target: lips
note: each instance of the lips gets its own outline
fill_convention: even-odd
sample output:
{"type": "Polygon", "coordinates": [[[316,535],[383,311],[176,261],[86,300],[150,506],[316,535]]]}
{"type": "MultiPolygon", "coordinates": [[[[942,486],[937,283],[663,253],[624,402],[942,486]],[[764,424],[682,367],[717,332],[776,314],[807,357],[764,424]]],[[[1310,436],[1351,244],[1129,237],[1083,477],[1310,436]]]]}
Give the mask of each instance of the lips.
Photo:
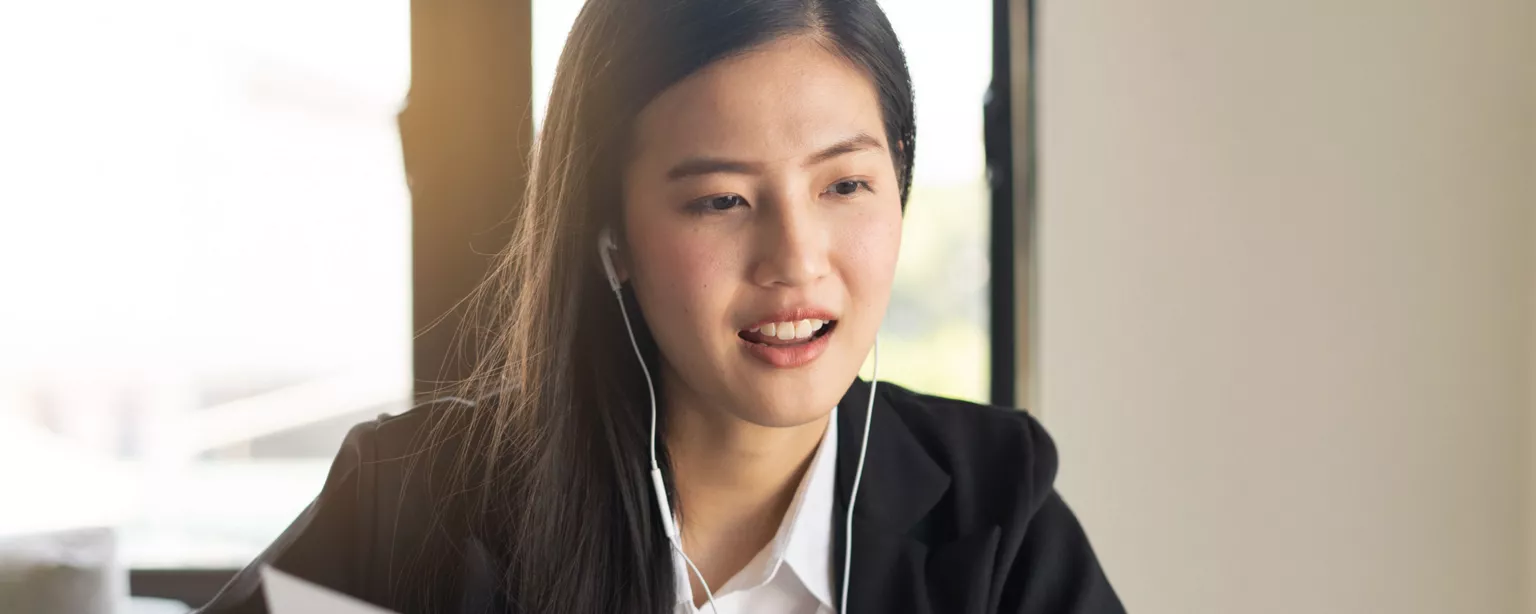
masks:
{"type": "Polygon", "coordinates": [[[739,346],[745,354],[775,368],[794,368],[811,362],[825,351],[836,328],[838,315],[828,309],[807,305],[785,308],[761,314],[738,331],[739,346]]]}
{"type": "Polygon", "coordinates": [[[801,367],[813,361],[825,352],[836,329],[837,322],[832,320],[806,338],[785,341],[777,338],[767,338],[760,330],[756,332],[746,331],[738,333],[738,345],[746,355],[773,368],[786,369],[801,367]]]}
{"type": "Polygon", "coordinates": [[[807,341],[824,331],[836,322],[819,319],[802,319],[797,321],[769,323],[745,331],[741,331],[737,334],[746,340],[769,345],[791,345],[807,341]]]}
{"type": "Polygon", "coordinates": [[[740,331],[751,331],[755,329],[761,329],[769,325],[777,325],[783,323],[797,324],[802,320],[820,320],[824,322],[836,320],[839,316],[831,310],[814,306],[807,305],[797,307],[783,308],[773,311],[760,313],[751,319],[741,323],[740,331]]]}

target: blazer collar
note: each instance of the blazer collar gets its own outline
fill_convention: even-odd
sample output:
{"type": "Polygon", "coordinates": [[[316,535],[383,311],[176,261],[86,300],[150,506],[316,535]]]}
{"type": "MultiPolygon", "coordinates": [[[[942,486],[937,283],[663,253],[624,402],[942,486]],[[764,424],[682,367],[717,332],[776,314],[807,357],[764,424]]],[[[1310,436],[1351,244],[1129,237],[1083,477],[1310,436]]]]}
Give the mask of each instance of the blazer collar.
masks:
{"type": "Polygon", "coordinates": [[[999,554],[999,529],[990,525],[960,534],[948,522],[941,504],[950,496],[951,475],[928,450],[891,401],[905,394],[899,387],[876,384],[864,470],[853,512],[851,571],[846,579],[843,575],[847,538],[847,504],[858,462],[871,384],[855,379],[839,405],[838,482],[833,521],[832,572],[834,595],[840,599],[845,581],[849,587],[846,614],[979,614],[996,610],[997,596],[992,570],[999,554]]]}
{"type": "MultiPolygon", "coordinates": [[[[950,474],[938,465],[890,404],[890,395],[884,393],[885,388],[877,383],[866,457],[854,513],[856,525],[868,522],[886,532],[904,534],[925,517],[950,488],[950,474]]],[[[866,415],[871,385],[864,380],[856,378],[839,403],[838,446],[835,525],[841,531],[846,520],[845,513],[858,466],[860,446],[865,433],[866,415]]]]}

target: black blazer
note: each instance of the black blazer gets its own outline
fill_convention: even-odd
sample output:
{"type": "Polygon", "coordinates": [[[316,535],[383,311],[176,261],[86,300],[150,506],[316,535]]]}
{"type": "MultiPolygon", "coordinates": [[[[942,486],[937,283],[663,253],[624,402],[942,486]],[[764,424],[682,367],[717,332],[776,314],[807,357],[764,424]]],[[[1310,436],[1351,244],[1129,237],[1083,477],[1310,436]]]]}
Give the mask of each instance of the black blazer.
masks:
{"type": "MultiPolygon", "coordinates": [[[[1024,412],[919,394],[885,382],[878,384],[866,466],[856,504],[849,609],[858,613],[1112,613],[1124,610],[1098,563],[1081,526],[1052,486],[1058,462],[1053,442],[1034,419],[1024,412]]],[[[394,601],[389,578],[399,578],[403,560],[442,532],[429,530],[432,501],[406,470],[404,459],[413,450],[428,415],[451,401],[440,401],[352,428],[319,496],[263,554],[228,583],[199,613],[238,614],[266,612],[258,571],[262,563],[387,608],[404,611],[410,606],[394,601]]],[[[832,573],[841,576],[846,505],[864,425],[869,383],[856,379],[840,402],[832,573]]],[[[497,611],[474,593],[497,573],[482,558],[463,566],[463,577],[432,580],[453,583],[462,596],[459,611],[497,611]]],[[[474,548],[455,550],[475,557],[474,548]]],[[[834,577],[835,595],[843,578],[834,577]]]]}

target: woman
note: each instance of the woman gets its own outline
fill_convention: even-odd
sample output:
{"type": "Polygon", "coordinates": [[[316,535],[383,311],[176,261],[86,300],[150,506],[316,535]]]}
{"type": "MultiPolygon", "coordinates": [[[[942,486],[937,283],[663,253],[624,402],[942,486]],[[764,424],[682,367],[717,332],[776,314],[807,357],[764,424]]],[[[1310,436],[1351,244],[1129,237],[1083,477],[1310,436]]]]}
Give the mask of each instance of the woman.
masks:
{"type": "Polygon", "coordinates": [[[352,430],[320,496],[283,536],[202,610],[212,613],[265,611],[257,569],[262,563],[398,611],[634,612],[1121,612],[1077,521],[1051,487],[1057,461],[1049,437],[1025,413],[928,396],[856,377],[873,345],[890,296],[914,151],[913,99],[905,61],[891,27],[873,0],[589,0],[574,25],[559,65],[524,204],[515,213],[515,233],[478,297],[486,335],[477,370],[452,396],[352,430]]]}

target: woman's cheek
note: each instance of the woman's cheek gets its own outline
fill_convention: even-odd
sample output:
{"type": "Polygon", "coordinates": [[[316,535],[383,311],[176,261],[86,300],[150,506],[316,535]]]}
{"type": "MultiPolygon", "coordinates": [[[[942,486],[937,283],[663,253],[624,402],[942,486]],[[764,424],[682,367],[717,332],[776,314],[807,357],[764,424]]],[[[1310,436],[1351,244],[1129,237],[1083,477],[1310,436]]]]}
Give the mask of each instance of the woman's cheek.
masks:
{"type": "Polygon", "coordinates": [[[655,264],[651,273],[665,285],[659,289],[659,299],[669,305],[669,311],[692,322],[721,320],[721,314],[710,313],[724,302],[714,295],[720,293],[725,285],[722,277],[728,256],[720,253],[707,242],[685,236],[663,238],[653,243],[658,247],[651,262],[655,264]]]}
{"type": "Polygon", "coordinates": [[[848,256],[852,275],[849,281],[850,291],[858,295],[856,300],[871,305],[878,305],[884,301],[892,286],[899,252],[900,236],[900,218],[890,219],[883,217],[866,221],[846,236],[846,244],[852,246],[848,256]]]}

